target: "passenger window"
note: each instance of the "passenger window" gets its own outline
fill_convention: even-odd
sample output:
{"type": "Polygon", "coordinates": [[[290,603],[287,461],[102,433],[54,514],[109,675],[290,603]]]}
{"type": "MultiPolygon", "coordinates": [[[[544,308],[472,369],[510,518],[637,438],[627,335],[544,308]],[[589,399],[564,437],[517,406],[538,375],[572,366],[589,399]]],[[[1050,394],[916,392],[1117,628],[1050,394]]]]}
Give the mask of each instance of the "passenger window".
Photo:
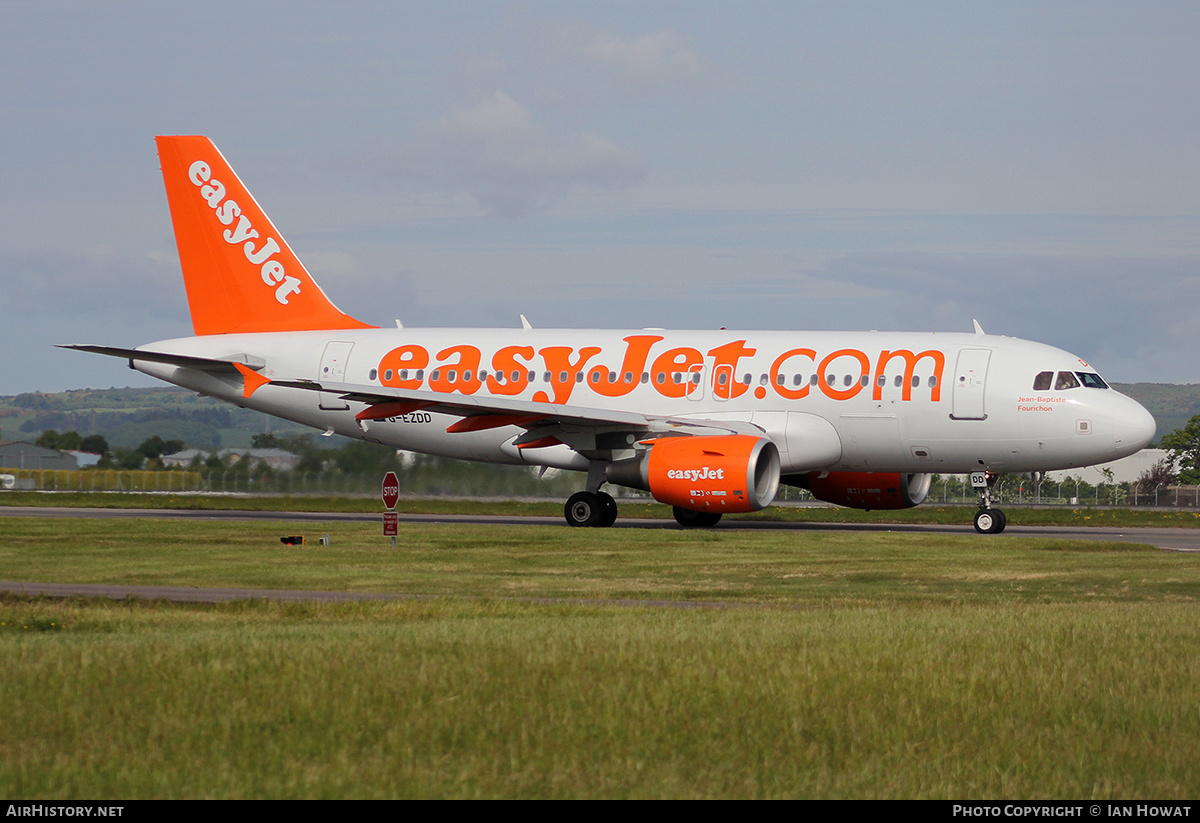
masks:
{"type": "Polygon", "coordinates": [[[1034,380],[1033,387],[1033,391],[1046,391],[1050,389],[1053,376],[1053,372],[1049,371],[1043,371],[1038,374],[1034,380]]]}
{"type": "Polygon", "coordinates": [[[1079,384],[1073,373],[1064,371],[1058,373],[1057,379],[1055,385],[1055,390],[1063,390],[1075,388],[1079,386],[1079,384]]]}
{"type": "Polygon", "coordinates": [[[377,369],[371,369],[369,373],[369,380],[372,381],[376,380],[377,376],[377,369]]]}

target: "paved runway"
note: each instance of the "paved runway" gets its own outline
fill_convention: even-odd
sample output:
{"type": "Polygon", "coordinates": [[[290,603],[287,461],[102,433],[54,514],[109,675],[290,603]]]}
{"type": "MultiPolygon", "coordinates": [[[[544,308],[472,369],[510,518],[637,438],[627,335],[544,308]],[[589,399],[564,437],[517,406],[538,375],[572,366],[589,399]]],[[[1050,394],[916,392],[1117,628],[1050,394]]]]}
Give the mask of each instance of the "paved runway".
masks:
{"type": "MultiPolygon", "coordinates": [[[[981,540],[1001,540],[1013,537],[1026,537],[1144,543],[1169,551],[1200,552],[1200,529],[1021,526],[1010,525],[1002,535],[976,535],[971,524],[972,509],[964,507],[962,525],[830,523],[726,520],[715,527],[719,531],[791,530],[799,534],[827,531],[928,533],[972,535],[981,540]]],[[[117,518],[138,518],[196,520],[234,520],[277,521],[291,523],[344,522],[381,522],[381,513],[239,511],[235,510],[215,511],[197,510],[0,507],[0,517],[117,518]]],[[[399,522],[494,525],[523,525],[567,528],[563,518],[521,516],[402,514],[399,522]]],[[[616,522],[615,528],[680,529],[673,520],[622,518],[616,522]]]]}

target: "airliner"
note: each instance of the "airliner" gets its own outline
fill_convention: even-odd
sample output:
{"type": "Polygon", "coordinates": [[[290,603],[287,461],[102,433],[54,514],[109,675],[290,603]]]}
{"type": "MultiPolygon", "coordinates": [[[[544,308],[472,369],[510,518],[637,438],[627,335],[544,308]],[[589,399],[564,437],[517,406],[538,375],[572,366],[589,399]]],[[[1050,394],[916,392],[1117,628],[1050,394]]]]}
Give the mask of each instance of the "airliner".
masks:
{"type": "Polygon", "coordinates": [[[571,527],[605,527],[615,523],[618,507],[605,484],[647,491],[687,527],[712,527],[726,513],[751,512],[772,505],[781,484],[804,488],[819,500],[862,509],[905,509],[925,501],[935,473],[969,474],[981,501],[973,523],[978,533],[1000,533],[1007,523],[990,490],[1001,473],[1061,470],[1107,462],[1138,452],[1154,438],[1155,421],[1141,405],[1115,391],[1081,358],[1052,346],[984,333],[976,321],[972,333],[929,333],[800,331],[540,329],[521,318],[520,329],[377,328],[341,312],[323,292],[213,143],[204,136],[159,136],[156,140],[195,336],[152,343],[132,349],[95,345],[63,346],[127,359],[130,367],[175,385],[317,429],[406,450],[469,460],[579,471],[585,479],[563,508],[571,527]]]}

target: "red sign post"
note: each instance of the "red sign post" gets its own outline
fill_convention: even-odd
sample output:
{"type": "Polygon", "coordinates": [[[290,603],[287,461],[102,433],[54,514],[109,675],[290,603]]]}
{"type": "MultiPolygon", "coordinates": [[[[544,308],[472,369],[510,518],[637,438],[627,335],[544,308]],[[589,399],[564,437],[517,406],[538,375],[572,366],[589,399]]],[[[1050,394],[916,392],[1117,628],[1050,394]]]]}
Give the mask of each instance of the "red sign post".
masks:
{"type": "Polygon", "coordinates": [[[399,488],[397,475],[390,470],[385,476],[382,485],[382,497],[385,507],[389,510],[394,510],[398,502],[399,494],[399,488]]]}
{"type": "Polygon", "coordinates": [[[390,511],[384,512],[384,535],[391,537],[392,548],[395,547],[398,530],[398,515],[394,510],[399,500],[399,487],[397,475],[390,470],[385,476],[382,485],[382,497],[384,505],[390,511]]]}

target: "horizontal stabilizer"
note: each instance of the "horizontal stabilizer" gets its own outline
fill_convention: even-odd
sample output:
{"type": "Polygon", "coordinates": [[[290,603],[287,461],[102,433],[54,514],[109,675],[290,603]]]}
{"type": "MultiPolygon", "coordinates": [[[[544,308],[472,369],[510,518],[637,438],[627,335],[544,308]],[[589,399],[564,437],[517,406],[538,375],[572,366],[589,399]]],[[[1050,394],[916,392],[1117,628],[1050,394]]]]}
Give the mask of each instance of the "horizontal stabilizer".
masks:
{"type": "Polygon", "coordinates": [[[122,358],[132,362],[136,360],[163,363],[205,371],[238,373],[238,365],[257,371],[265,368],[265,361],[261,358],[243,353],[230,355],[223,358],[210,358],[134,349],[94,345],[73,344],[57,346],[60,348],[83,351],[122,358]]]}

